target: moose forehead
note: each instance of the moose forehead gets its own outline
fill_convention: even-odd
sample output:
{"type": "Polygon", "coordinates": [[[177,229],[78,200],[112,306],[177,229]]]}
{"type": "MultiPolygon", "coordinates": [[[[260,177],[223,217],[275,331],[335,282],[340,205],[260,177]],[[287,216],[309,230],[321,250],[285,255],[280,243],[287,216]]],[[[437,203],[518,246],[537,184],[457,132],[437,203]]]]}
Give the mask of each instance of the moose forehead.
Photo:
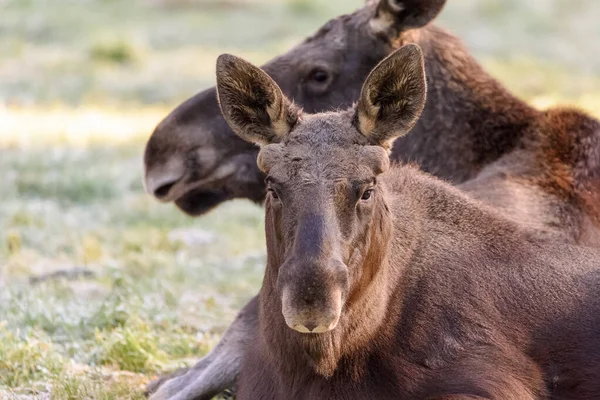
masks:
{"type": "Polygon", "coordinates": [[[324,40],[328,43],[326,50],[339,49],[343,48],[348,42],[356,39],[351,33],[356,32],[359,38],[364,36],[364,28],[368,23],[373,14],[373,10],[366,8],[361,8],[353,13],[340,16],[330,20],[311,36],[305,39],[304,44],[318,43],[324,40]]]}
{"type": "Polygon", "coordinates": [[[346,41],[348,29],[353,27],[354,25],[347,23],[352,20],[352,15],[345,15],[330,20],[324,25],[314,34],[305,39],[304,44],[308,44],[318,42],[324,39],[329,40],[332,47],[335,48],[342,48],[346,41]]]}
{"type": "Polygon", "coordinates": [[[373,46],[380,40],[374,35],[365,34],[368,22],[374,11],[366,7],[358,10],[352,14],[344,15],[328,21],[321,29],[285,54],[272,60],[266,65],[276,67],[275,76],[282,78],[280,84],[285,84],[285,80],[297,73],[306,72],[304,69],[321,65],[333,72],[344,65],[371,59],[375,57],[377,61],[377,56],[370,56],[369,52],[374,52],[373,46]],[[285,71],[288,76],[282,75],[281,71],[285,71]],[[351,52],[352,48],[360,51],[351,52]]]}
{"type": "Polygon", "coordinates": [[[259,157],[259,161],[262,169],[267,170],[271,181],[281,183],[285,182],[322,183],[333,181],[338,182],[347,182],[353,185],[370,182],[374,175],[385,169],[380,165],[387,162],[387,153],[377,146],[369,146],[368,139],[357,130],[352,121],[352,111],[341,113],[329,113],[304,116],[282,142],[264,147],[259,157]]]}

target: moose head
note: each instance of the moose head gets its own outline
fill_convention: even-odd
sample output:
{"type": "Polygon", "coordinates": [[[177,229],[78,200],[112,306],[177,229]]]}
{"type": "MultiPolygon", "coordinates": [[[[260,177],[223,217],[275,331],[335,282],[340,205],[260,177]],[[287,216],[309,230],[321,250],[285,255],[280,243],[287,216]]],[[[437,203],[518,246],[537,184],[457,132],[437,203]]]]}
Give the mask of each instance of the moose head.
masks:
{"type": "Polygon", "coordinates": [[[305,113],[285,96],[274,80],[262,70],[239,58],[223,54],[217,61],[217,82],[218,98],[225,119],[239,137],[260,147],[257,164],[266,177],[267,193],[265,205],[268,263],[263,292],[273,296],[265,301],[274,301],[281,310],[286,325],[295,331],[306,334],[329,334],[341,325],[346,325],[340,332],[349,329],[347,317],[352,311],[352,304],[365,294],[365,289],[382,277],[392,226],[384,185],[377,178],[389,168],[389,152],[394,140],[411,130],[425,105],[426,87],[423,57],[418,45],[407,45],[390,55],[371,72],[362,88],[358,103],[346,111],[315,114],[305,113]]]}

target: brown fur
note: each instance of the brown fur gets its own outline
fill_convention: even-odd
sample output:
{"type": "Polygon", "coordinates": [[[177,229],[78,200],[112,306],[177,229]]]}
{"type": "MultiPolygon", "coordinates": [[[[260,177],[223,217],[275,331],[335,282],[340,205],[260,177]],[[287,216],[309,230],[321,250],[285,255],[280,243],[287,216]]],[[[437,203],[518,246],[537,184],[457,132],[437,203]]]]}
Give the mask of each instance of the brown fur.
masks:
{"type": "Polygon", "coordinates": [[[600,122],[574,109],[558,108],[540,114],[528,129],[523,132],[522,142],[517,149],[484,168],[477,177],[458,186],[471,195],[493,206],[517,222],[535,228],[541,236],[552,236],[568,242],[589,245],[595,247],[600,246],[600,201],[598,188],[600,183],[600,122]]]}
{"type": "MultiPolygon", "coordinates": [[[[406,112],[405,103],[419,104],[425,97],[425,84],[419,82],[420,52],[407,45],[382,62],[365,83],[377,99],[382,92],[391,101],[378,114],[362,115],[363,104],[344,112],[306,115],[275,144],[268,144],[261,149],[270,153],[263,165],[269,183],[266,204],[267,267],[260,295],[258,331],[245,357],[238,388],[238,399],[515,399],[588,399],[600,397],[600,252],[539,238],[537,232],[522,227],[449,185],[410,167],[396,166],[383,173],[374,167],[373,156],[386,160],[385,151],[364,151],[385,144],[407,131],[392,130],[383,138],[376,134],[378,145],[371,145],[373,131],[362,127],[385,123],[392,114],[407,130],[415,123],[413,113],[406,112]],[[319,317],[333,305],[336,287],[344,294],[336,326],[323,333],[300,333],[289,322],[287,313],[299,313],[305,322],[319,317]],[[386,67],[401,60],[408,66],[404,71],[386,67]],[[389,94],[389,80],[402,82],[389,94]],[[286,293],[292,292],[293,301],[286,306],[286,293]]],[[[219,96],[224,114],[237,106],[235,88],[219,86],[219,96]]],[[[248,74],[237,74],[221,62],[216,72],[247,83],[248,74]]],[[[239,133],[257,110],[250,110],[231,126],[239,133]]],[[[246,128],[243,136],[259,144],[263,137],[246,128]]],[[[569,149],[549,156],[548,163],[572,155],[569,149]]],[[[561,192],[562,182],[544,182],[561,192]]],[[[561,135],[549,134],[551,140],[565,140],[561,135]]]]}

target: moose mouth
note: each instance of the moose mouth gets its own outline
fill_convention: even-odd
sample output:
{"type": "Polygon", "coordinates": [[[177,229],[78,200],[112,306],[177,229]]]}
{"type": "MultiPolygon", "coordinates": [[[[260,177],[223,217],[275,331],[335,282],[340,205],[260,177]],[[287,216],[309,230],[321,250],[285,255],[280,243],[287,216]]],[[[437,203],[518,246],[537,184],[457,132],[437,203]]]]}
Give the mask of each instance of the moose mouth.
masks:
{"type": "Polygon", "coordinates": [[[198,188],[191,190],[175,201],[176,206],[185,213],[191,216],[199,216],[205,214],[223,202],[231,199],[232,198],[228,191],[222,189],[220,190],[216,189],[210,190],[198,188]]]}

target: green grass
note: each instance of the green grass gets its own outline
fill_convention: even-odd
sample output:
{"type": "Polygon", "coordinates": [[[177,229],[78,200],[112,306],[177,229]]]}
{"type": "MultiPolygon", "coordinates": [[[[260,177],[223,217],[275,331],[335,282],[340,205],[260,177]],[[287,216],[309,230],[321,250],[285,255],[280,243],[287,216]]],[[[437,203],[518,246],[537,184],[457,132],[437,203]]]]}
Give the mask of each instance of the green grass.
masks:
{"type": "Polygon", "coordinates": [[[226,203],[221,212],[196,221],[186,217],[173,207],[159,204],[142,192],[141,184],[140,151],[144,143],[136,140],[123,145],[74,147],[59,145],[49,148],[28,147],[4,149],[0,161],[2,170],[6,177],[0,197],[0,321],[0,397],[50,392],[57,400],[89,395],[93,398],[137,398],[143,384],[159,372],[189,364],[203,355],[214,345],[237,311],[257,291],[264,266],[262,212],[257,206],[243,202],[226,203]],[[53,271],[87,271],[74,279],[46,279],[53,271]]]}
{"type": "MultiPolygon", "coordinates": [[[[237,311],[259,289],[265,258],[261,208],[243,201],[228,202],[215,213],[193,221],[170,205],[161,205],[142,192],[142,148],[151,129],[172,106],[213,82],[215,56],[229,50],[259,63],[286,49],[333,16],[360,6],[362,1],[289,0],[268,2],[261,0],[86,0],[0,0],[0,173],[3,179],[0,191],[0,399],[140,399],[143,386],[159,372],[191,364],[213,347],[237,311]]],[[[460,35],[488,69],[514,92],[541,107],[561,102],[574,103],[600,116],[600,52],[589,50],[600,31],[593,17],[599,13],[597,1],[542,0],[534,2],[465,0],[449,4],[440,22],[460,35]]]]}

